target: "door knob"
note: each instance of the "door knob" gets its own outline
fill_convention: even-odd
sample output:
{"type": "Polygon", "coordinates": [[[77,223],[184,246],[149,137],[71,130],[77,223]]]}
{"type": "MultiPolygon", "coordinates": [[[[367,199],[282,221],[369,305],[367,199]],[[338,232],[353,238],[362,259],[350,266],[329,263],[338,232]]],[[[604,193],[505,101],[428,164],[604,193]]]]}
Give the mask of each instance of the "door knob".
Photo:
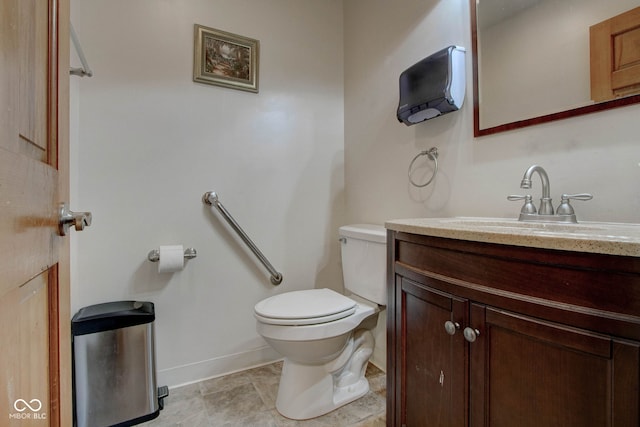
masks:
{"type": "Polygon", "coordinates": [[[446,329],[447,334],[452,335],[453,335],[457,332],[456,331],[460,329],[460,324],[456,322],[448,321],[446,321],[444,325],[445,331],[446,329]]]}
{"type": "Polygon", "coordinates": [[[471,327],[466,327],[463,331],[464,338],[469,342],[472,343],[475,341],[480,334],[480,330],[469,328],[471,327]]]}
{"type": "Polygon", "coordinates": [[[60,236],[66,236],[70,226],[73,225],[76,231],[82,231],[86,226],[90,226],[92,222],[92,216],[91,212],[75,212],[71,211],[66,203],[60,203],[58,229],[60,236]]]}

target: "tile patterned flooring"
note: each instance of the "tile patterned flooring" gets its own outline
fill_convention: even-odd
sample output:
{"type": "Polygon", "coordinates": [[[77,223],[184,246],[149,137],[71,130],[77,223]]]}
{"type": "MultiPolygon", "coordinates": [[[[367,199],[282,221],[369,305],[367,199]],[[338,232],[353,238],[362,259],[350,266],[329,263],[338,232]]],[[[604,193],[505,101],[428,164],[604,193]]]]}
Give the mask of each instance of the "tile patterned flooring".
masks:
{"type": "Polygon", "coordinates": [[[330,427],[385,427],[386,393],[386,374],[370,363],[367,368],[366,375],[370,384],[370,391],[365,396],[326,415],[309,420],[297,421],[285,418],[276,411],[275,404],[282,362],[271,364],[177,388],[172,389],[158,418],[142,425],[148,427],[174,427],[178,426],[193,427],[330,427]]]}

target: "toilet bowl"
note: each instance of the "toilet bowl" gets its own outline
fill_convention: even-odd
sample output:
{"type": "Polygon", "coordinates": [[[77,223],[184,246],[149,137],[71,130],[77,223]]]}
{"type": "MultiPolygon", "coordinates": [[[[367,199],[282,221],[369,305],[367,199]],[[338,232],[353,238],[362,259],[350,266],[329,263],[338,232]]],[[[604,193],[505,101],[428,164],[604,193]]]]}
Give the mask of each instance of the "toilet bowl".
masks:
{"type": "Polygon", "coordinates": [[[256,331],[278,352],[284,356],[283,368],[275,408],[286,417],[294,419],[309,419],[325,414],[365,395],[370,389],[364,374],[375,344],[372,332],[363,327],[363,322],[378,315],[381,306],[386,304],[385,274],[386,270],[386,232],[383,227],[371,225],[342,226],[340,230],[345,288],[351,293],[349,297],[329,289],[314,289],[288,292],[270,297],[255,305],[256,331]]]}

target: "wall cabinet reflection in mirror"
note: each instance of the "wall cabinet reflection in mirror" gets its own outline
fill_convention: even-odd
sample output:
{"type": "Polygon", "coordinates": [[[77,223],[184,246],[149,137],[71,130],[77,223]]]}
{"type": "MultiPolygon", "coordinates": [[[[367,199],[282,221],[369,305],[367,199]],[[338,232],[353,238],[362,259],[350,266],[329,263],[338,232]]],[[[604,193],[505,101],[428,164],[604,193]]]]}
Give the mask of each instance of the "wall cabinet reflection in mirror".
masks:
{"type": "MultiPolygon", "coordinates": [[[[473,47],[474,99],[474,136],[480,136],[640,102],[640,84],[631,90],[622,91],[609,100],[594,102],[591,87],[591,54],[590,27],[637,8],[632,14],[640,18],[640,0],[504,0],[470,0],[473,47]]],[[[632,24],[632,30],[623,38],[611,37],[611,45],[626,43],[625,52],[634,57],[629,65],[640,69],[640,24],[632,24]]],[[[607,57],[607,52],[594,57],[607,57]]]]}

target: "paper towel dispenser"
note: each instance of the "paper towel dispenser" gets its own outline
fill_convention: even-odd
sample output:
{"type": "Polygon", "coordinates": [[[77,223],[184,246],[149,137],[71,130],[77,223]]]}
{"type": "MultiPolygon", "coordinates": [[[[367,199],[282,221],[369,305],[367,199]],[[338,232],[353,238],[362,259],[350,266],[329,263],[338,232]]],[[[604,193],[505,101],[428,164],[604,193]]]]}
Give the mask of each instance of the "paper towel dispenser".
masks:
{"type": "Polygon", "coordinates": [[[459,110],[462,106],[465,94],[465,49],[457,46],[449,46],[418,62],[401,73],[399,80],[400,99],[397,114],[398,120],[409,126],[450,112],[459,110]]]}

